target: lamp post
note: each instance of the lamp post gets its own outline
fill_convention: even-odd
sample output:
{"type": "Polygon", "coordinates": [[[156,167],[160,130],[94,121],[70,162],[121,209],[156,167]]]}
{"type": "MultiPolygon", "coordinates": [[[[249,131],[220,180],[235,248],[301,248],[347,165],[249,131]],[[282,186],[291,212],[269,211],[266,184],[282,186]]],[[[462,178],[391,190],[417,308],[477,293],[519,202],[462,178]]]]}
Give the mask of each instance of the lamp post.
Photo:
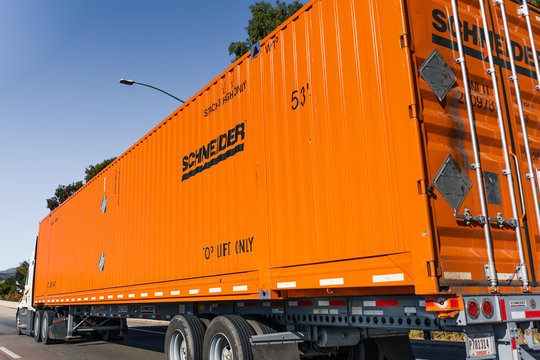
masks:
{"type": "Polygon", "coordinates": [[[154,86],[139,82],[133,81],[134,80],[125,79],[121,78],[119,82],[122,84],[132,86],[130,85],[136,84],[152,88],[161,92],[181,102],[181,103],[185,103],[186,102],[173,95],[165,91],[154,86]]]}

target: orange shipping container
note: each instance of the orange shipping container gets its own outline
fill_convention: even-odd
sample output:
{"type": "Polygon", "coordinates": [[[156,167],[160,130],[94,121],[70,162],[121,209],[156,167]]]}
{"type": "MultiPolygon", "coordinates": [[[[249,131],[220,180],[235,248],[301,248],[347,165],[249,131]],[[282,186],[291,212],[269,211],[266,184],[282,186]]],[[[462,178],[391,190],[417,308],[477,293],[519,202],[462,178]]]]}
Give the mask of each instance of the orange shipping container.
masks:
{"type": "MultiPolygon", "coordinates": [[[[491,37],[506,132],[504,138],[510,145],[511,170],[506,168],[494,91],[478,1],[460,1],[459,9],[479,148],[490,224],[482,226],[482,195],[478,187],[467,107],[467,93],[461,71],[451,2],[443,0],[412,1],[313,0],[151,131],[40,223],[36,260],[35,303],[67,302],[86,303],[248,299],[354,295],[467,293],[490,291],[495,282],[484,271],[491,255],[484,236],[492,236],[492,259],[500,291],[536,290],[537,282],[539,233],[529,173],[534,177],[540,152],[539,106],[534,59],[524,18],[517,15],[518,3],[507,3],[512,49],[518,69],[525,120],[535,169],[529,169],[514,85],[504,79],[512,76],[500,8],[488,3],[491,37]],[[518,243],[512,219],[517,221],[529,284],[524,284],[518,243]],[[516,194],[517,216],[513,213],[512,192],[516,194]]],[[[533,32],[538,45],[539,21],[533,21],[533,32]]]]}

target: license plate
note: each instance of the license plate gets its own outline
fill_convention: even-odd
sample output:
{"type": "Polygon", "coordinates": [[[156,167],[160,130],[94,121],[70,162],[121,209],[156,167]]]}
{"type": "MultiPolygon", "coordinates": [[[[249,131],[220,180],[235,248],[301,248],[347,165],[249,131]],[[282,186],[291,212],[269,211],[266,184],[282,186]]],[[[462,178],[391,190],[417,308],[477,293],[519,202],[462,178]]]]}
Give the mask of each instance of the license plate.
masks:
{"type": "Polygon", "coordinates": [[[467,337],[468,356],[478,356],[495,355],[494,338],[488,334],[472,334],[467,337]]]}

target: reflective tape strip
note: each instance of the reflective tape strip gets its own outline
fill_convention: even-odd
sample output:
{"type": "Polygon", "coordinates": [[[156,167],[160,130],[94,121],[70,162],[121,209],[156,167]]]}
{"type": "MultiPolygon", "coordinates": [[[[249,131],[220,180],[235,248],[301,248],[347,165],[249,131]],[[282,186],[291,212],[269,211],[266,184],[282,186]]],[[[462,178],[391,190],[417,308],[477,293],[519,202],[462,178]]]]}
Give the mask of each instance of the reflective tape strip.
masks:
{"type": "Polygon", "coordinates": [[[140,296],[143,297],[147,297],[148,295],[148,293],[141,293],[140,296]]]}
{"type": "Polygon", "coordinates": [[[291,281],[293,282],[285,282],[277,283],[277,288],[294,288],[298,285],[296,285],[296,281],[291,281]]]}
{"type": "Polygon", "coordinates": [[[128,294],[129,299],[130,298],[134,298],[135,296],[135,294],[128,294]]]}
{"type": "Polygon", "coordinates": [[[111,299],[115,296],[112,295],[108,295],[108,299],[111,299]]]}
{"type": "Polygon", "coordinates": [[[122,298],[125,296],[121,294],[122,295],[117,295],[118,298],[122,298]]]}
{"type": "Polygon", "coordinates": [[[373,275],[372,278],[373,283],[390,282],[404,281],[404,275],[403,273],[400,273],[396,274],[391,274],[377,275],[373,275]]]}
{"type": "Polygon", "coordinates": [[[526,311],[525,313],[525,317],[528,318],[539,318],[540,316],[540,311],[526,311]]]}
{"type": "Polygon", "coordinates": [[[511,313],[512,319],[522,319],[526,318],[526,316],[525,311],[512,311],[511,313]]]}
{"type": "Polygon", "coordinates": [[[324,286],[339,285],[343,285],[344,283],[344,279],[342,278],[334,278],[330,279],[320,279],[319,282],[320,286],[324,286]]]}
{"type": "Polygon", "coordinates": [[[154,296],[163,296],[163,292],[156,292],[155,291],[154,296]]]}
{"type": "Polygon", "coordinates": [[[241,291],[246,291],[248,290],[248,286],[246,285],[240,285],[238,286],[233,286],[233,290],[234,292],[241,291]]]}
{"type": "Polygon", "coordinates": [[[200,289],[190,289],[189,292],[190,295],[197,294],[198,294],[200,289]]]}
{"type": "Polygon", "coordinates": [[[180,295],[180,291],[178,290],[174,291],[171,291],[170,294],[173,295],[180,295]]]}
{"type": "Polygon", "coordinates": [[[104,299],[104,296],[99,296],[100,301],[102,299],[104,299]]]}
{"type": "Polygon", "coordinates": [[[223,290],[222,289],[221,287],[217,287],[215,288],[209,288],[209,293],[219,293],[223,290]]]}
{"type": "Polygon", "coordinates": [[[506,306],[504,304],[504,299],[502,299],[500,300],[501,306],[501,318],[504,320],[502,321],[506,321],[506,306]]]}

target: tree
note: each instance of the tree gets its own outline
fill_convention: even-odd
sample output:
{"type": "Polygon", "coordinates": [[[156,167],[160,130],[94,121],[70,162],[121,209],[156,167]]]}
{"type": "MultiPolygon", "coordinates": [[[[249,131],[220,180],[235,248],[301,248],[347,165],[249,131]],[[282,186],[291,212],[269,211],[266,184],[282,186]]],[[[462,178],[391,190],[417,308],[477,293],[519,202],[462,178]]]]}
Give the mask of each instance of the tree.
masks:
{"type": "Polygon", "coordinates": [[[29,263],[26,261],[24,261],[20,263],[20,264],[17,268],[15,277],[18,282],[24,286],[27,276],[29,267],[29,263]]]}
{"type": "Polygon", "coordinates": [[[236,42],[232,42],[229,47],[229,55],[235,55],[234,62],[248,51],[256,43],[270,33],[291,16],[303,6],[300,2],[296,0],[290,4],[277,0],[275,7],[271,4],[264,1],[259,1],[249,7],[252,14],[252,19],[250,19],[247,28],[248,38],[244,41],[236,42]]]}
{"type": "Polygon", "coordinates": [[[114,158],[107,159],[100,163],[95,165],[91,165],[87,168],[85,170],[85,174],[86,174],[85,178],[85,182],[88,182],[95,176],[111,163],[116,159],[116,157],[112,157],[114,158]]]}
{"type": "Polygon", "coordinates": [[[540,0],[527,0],[532,4],[538,6],[540,6],[540,0]]]}
{"type": "Polygon", "coordinates": [[[47,207],[52,211],[68,198],[72,195],[83,186],[83,181],[79,181],[66,185],[59,185],[55,191],[55,195],[51,198],[47,199],[47,207]]]}
{"type": "MultiPolygon", "coordinates": [[[[46,200],[47,204],[47,208],[51,211],[53,210],[66,200],[78,190],[83,186],[83,181],[78,181],[72,183],[68,185],[59,185],[55,191],[54,196],[46,200]]],[[[107,159],[98,164],[92,165],[85,169],[85,182],[89,181],[112,162],[116,159],[115,157],[113,158],[107,159]]]]}

